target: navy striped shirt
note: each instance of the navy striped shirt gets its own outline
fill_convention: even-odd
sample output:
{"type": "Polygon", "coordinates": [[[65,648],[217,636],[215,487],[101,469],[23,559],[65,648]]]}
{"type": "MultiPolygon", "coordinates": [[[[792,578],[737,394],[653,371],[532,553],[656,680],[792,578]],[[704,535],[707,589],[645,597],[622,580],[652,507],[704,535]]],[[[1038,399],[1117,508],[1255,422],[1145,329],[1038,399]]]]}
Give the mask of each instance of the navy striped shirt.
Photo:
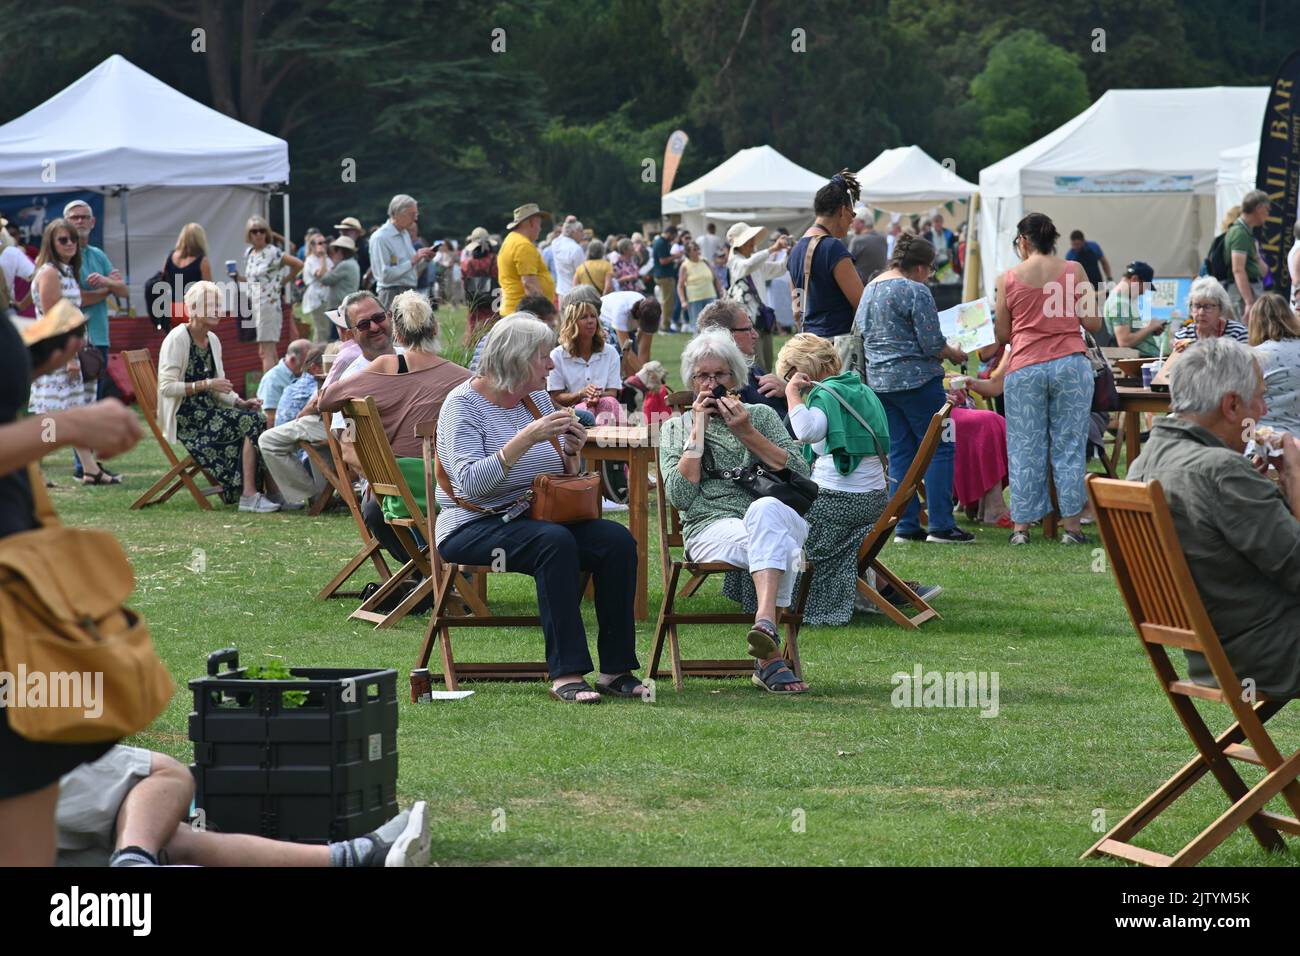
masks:
{"type": "MultiPolygon", "coordinates": [[[[472,380],[460,384],[447,395],[438,418],[437,433],[438,457],[457,496],[482,508],[494,509],[515,502],[531,489],[534,477],[540,474],[563,473],[563,462],[551,442],[541,442],[534,445],[505,472],[496,453],[535,419],[522,402],[511,409],[505,409],[489,401],[473,388],[472,380]]],[[[438,486],[435,496],[439,509],[435,530],[436,541],[439,545],[456,530],[484,515],[458,506],[438,486]]],[[[529,395],[543,416],[556,410],[546,391],[535,391],[529,395]]]]}

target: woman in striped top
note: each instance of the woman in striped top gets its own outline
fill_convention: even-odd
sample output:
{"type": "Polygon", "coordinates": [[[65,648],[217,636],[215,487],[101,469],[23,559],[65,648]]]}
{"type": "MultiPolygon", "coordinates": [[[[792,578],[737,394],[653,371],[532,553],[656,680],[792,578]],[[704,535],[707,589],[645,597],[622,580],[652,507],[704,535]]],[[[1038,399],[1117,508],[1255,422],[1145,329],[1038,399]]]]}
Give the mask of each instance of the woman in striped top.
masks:
{"type": "Polygon", "coordinates": [[[505,569],[535,576],[553,698],[567,702],[598,704],[602,694],[641,698],[650,692],[630,673],[640,666],[636,658],[633,613],[637,560],[635,540],[624,526],[604,519],[564,525],[519,516],[507,521],[505,513],[529,491],[537,474],[576,473],[587,432],[568,409],[557,411],[546,391],[547,378],[554,365],[549,355],[557,340],[554,332],[539,320],[520,317],[496,324],[486,338],[476,377],[449,392],[439,415],[437,433],[438,456],[455,496],[440,487],[435,494],[440,509],[435,530],[438,552],[451,563],[492,566],[504,557],[505,569]],[[583,677],[593,669],[580,610],[579,574],[584,570],[592,573],[595,585],[600,674],[594,691],[583,677]],[[526,400],[540,412],[535,417],[526,400]]]}

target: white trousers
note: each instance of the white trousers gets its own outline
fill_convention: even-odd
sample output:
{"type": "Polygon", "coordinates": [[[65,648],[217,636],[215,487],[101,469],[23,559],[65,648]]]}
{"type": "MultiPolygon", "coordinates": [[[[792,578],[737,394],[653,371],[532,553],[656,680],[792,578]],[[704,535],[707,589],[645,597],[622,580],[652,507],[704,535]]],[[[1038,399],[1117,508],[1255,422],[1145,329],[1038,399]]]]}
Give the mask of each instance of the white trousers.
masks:
{"type": "Polygon", "coordinates": [[[325,445],[327,438],[320,416],[308,416],[286,422],[265,431],[259,438],[258,445],[266,465],[286,501],[294,503],[305,501],[324,489],[327,480],[298,459],[299,441],[307,441],[314,445],[325,445]]]}
{"type": "Polygon", "coordinates": [[[808,534],[808,524],[797,512],[775,498],[765,497],[753,500],[743,518],[722,518],[707,526],[688,541],[686,549],[689,559],[698,562],[721,561],[748,568],[750,572],[775,569],[782,572],[776,600],[777,607],[790,607],[796,577],[802,566],[802,548],[808,534]]]}

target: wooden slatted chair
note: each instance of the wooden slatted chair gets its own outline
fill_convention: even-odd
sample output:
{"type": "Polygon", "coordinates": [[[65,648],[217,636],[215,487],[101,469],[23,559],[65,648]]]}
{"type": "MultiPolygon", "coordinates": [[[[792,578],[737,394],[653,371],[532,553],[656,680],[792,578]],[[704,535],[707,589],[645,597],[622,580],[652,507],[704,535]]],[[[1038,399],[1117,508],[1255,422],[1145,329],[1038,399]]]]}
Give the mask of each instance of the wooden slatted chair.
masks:
{"type": "Polygon", "coordinates": [[[316,596],[319,601],[334,598],[361,598],[363,592],[354,590],[342,591],[342,586],[369,560],[373,563],[381,584],[389,580],[392,574],[384,557],[383,548],[366,525],[339,444],[332,431],[326,427],[328,451],[335,465],[331,470],[318,451],[304,442],[314,466],[321,469],[328,482],[326,493],[337,492],[347,507],[358,529],[363,546],[316,596]]]}
{"type": "MultiPolygon", "coordinates": [[[[464,614],[451,614],[454,592],[466,574],[473,577],[475,596],[487,604],[487,580],[491,574],[521,573],[491,566],[464,565],[444,561],[439,557],[440,573],[432,615],[415,668],[427,668],[436,644],[440,652],[442,671],[431,673],[430,682],[442,681],[448,690],[458,690],[460,681],[532,681],[549,679],[549,670],[545,661],[509,662],[456,662],[450,628],[517,627],[536,628],[540,634],[542,623],[539,615],[495,615],[477,612],[467,604],[464,614]]],[[[433,477],[442,468],[436,457],[436,432],[422,433],[428,501],[434,501],[433,477]]],[[[583,571],[577,585],[578,600],[587,591],[592,575],[583,571]]]]}
{"type": "Polygon", "coordinates": [[[1264,726],[1287,702],[1243,692],[1197,591],[1159,482],[1139,483],[1090,476],[1086,482],[1100,534],[1122,596],[1141,643],[1161,686],[1199,753],[1090,848],[1082,857],[1111,856],[1150,866],[1193,866],[1244,824],[1267,851],[1286,848],[1279,831],[1300,836],[1300,750],[1284,759],[1264,726]],[[1208,772],[1213,775],[1231,804],[1214,822],[1172,857],[1129,842],[1208,772]],[[1218,687],[1179,678],[1165,648],[1174,646],[1203,654],[1218,687]],[[1236,722],[1215,737],[1194,705],[1192,697],[1227,704],[1236,722]],[[1235,760],[1262,766],[1267,774],[1253,787],[1248,787],[1231,763],[1235,760]],[[1263,808],[1280,793],[1295,816],[1283,816],[1263,808]]]}
{"type": "Polygon", "coordinates": [[[165,502],[182,488],[186,488],[203,510],[213,510],[208,497],[220,494],[222,489],[195,461],[188,451],[184,458],[178,458],[157,422],[157,405],[158,387],[156,367],[147,349],[121,351],[139,406],[171,468],[129,507],[134,510],[165,502]],[[196,483],[195,478],[207,484],[202,488],[196,483]]]}
{"type": "Polygon", "coordinates": [[[858,573],[856,586],[859,594],[874,604],[890,619],[905,629],[914,630],[927,621],[940,618],[940,614],[880,561],[879,555],[886,544],[892,540],[896,526],[911,499],[917,492],[942,437],[942,432],[951,414],[953,404],[945,403],[933,416],[908,470],[898,485],[883,513],[863,541],[858,553],[858,573]],[[899,608],[882,596],[868,580],[867,570],[873,571],[878,582],[881,577],[904,596],[917,613],[910,618],[899,608]]]}
{"type": "MultiPolygon", "coordinates": [[[[412,533],[419,532],[431,543],[432,505],[428,517],[416,501],[394,455],[372,396],[344,403],[342,412],[349,422],[355,454],[372,493],[381,504],[385,498],[398,498],[404,505],[409,517],[386,519],[409,559],[351,614],[350,618],[371,622],[379,629],[395,626],[418,604],[433,593],[437,577],[430,555],[437,556],[427,543],[422,547],[412,533]],[[419,584],[387,614],[377,609],[400,586],[415,579],[418,574],[421,578],[419,584]]],[[[487,608],[470,588],[458,590],[458,596],[478,614],[489,616],[487,608]]]]}
{"type": "MultiPolygon", "coordinates": [[[[749,569],[724,562],[695,562],[674,557],[673,549],[685,550],[680,514],[666,498],[664,477],[656,460],[656,487],[660,549],[664,588],[664,596],[656,627],[648,674],[656,679],[672,676],[675,689],[682,690],[684,676],[720,678],[753,676],[755,658],[723,659],[683,659],[680,646],[679,626],[685,624],[753,624],[753,615],[739,612],[687,612],[679,609],[677,601],[694,596],[709,577],[731,571],[749,575],[749,569]],[[666,640],[669,650],[671,668],[667,671],[658,670],[666,640]],[[678,592],[678,586],[683,574],[690,576],[678,592]]],[[[808,561],[796,587],[791,608],[778,610],[777,627],[784,626],[783,655],[796,677],[803,680],[798,648],[798,639],[813,573],[813,564],[808,561]]]]}

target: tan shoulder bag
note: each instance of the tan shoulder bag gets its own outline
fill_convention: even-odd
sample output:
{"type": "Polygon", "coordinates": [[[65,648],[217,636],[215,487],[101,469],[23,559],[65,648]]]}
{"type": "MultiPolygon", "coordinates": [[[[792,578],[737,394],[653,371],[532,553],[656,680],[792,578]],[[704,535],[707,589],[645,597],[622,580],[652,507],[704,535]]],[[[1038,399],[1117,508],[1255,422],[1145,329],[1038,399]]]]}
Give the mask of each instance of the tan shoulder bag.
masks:
{"type": "Polygon", "coordinates": [[[63,527],[54,512],[37,465],[28,467],[32,495],[40,527],[0,539],[0,672],[0,703],[14,732],[32,741],[66,743],[110,742],[144,729],[164,710],[175,691],[172,678],[156,652],[147,629],[139,615],[123,606],[135,587],[132,568],[116,537],[103,531],[63,527]]]}

